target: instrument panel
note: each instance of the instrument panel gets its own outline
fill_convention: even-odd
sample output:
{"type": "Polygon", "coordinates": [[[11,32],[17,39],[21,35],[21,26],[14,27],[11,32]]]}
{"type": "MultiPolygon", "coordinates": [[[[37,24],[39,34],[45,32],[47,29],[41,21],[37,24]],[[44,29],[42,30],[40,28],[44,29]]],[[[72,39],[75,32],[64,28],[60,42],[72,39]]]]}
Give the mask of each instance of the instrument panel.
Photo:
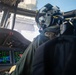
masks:
{"type": "Polygon", "coordinates": [[[11,55],[10,51],[2,51],[4,50],[0,51],[0,65],[6,64],[10,64],[11,62],[11,57],[10,59],[11,55]]]}
{"type": "Polygon", "coordinates": [[[10,48],[4,47],[0,47],[0,70],[4,69],[2,70],[4,70],[16,64],[17,60],[18,62],[20,58],[21,58],[24,51],[25,50],[22,50],[18,48],[10,48]]]}
{"type": "Polygon", "coordinates": [[[4,48],[0,47],[0,65],[6,65],[15,64],[21,57],[24,51],[20,49],[16,48],[10,48],[2,47],[4,48]]]}
{"type": "Polygon", "coordinates": [[[29,45],[31,42],[28,40],[18,32],[14,30],[0,28],[0,73],[4,71],[6,71],[6,70],[11,68],[11,66],[15,65],[17,61],[21,58],[23,53],[29,45]]]}

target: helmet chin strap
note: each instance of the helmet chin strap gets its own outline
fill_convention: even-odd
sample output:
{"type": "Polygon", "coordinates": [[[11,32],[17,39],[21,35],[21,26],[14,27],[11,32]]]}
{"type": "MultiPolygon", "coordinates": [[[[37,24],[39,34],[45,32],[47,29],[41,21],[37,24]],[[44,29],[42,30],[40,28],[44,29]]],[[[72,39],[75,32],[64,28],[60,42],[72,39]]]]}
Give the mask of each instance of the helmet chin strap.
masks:
{"type": "Polygon", "coordinates": [[[41,31],[41,34],[46,36],[50,38],[55,37],[60,35],[60,27],[61,26],[56,25],[49,27],[44,29],[44,30],[41,31]]]}

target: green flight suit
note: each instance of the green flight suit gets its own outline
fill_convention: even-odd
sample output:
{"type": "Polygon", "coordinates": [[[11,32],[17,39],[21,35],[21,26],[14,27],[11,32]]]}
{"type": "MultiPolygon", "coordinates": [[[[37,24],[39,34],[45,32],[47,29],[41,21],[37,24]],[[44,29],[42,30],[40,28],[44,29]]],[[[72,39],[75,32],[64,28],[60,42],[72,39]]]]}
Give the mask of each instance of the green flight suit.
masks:
{"type": "MultiPolygon", "coordinates": [[[[49,38],[42,34],[41,34],[37,36],[34,40],[25,51],[23,54],[23,55],[20,60],[16,63],[16,69],[9,75],[30,75],[31,71],[32,62],[35,51],[40,45],[49,40],[49,38]]],[[[8,75],[8,74],[9,73],[5,74],[8,75]]]]}

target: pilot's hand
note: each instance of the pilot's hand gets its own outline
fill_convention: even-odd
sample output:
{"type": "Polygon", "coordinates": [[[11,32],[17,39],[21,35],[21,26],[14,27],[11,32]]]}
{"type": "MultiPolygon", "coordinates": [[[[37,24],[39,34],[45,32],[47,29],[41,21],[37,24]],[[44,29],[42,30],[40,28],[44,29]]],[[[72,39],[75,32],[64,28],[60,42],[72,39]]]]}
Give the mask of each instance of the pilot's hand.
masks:
{"type": "Polygon", "coordinates": [[[16,65],[15,65],[13,66],[12,66],[9,72],[10,73],[11,73],[16,69],[16,65]]]}

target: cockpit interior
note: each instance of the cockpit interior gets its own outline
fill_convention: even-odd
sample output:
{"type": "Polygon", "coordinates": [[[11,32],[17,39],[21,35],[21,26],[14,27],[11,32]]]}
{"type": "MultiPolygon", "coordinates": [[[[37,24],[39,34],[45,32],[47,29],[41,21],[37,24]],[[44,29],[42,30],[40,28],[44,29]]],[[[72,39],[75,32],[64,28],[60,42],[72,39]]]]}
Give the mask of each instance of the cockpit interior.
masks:
{"type": "MultiPolygon", "coordinates": [[[[32,41],[30,41],[23,36],[23,35],[18,32],[14,30],[15,22],[16,14],[26,15],[31,17],[35,17],[36,13],[37,12],[33,10],[29,10],[20,8],[17,7],[20,2],[24,0],[0,0],[0,12],[4,11],[1,21],[0,26],[0,75],[1,75],[2,72],[7,71],[11,68],[11,66],[15,65],[16,63],[21,57],[26,48],[28,47],[31,42],[32,41]],[[14,12],[12,25],[11,29],[6,28],[8,27],[7,23],[9,18],[12,12],[13,14],[14,12]]],[[[73,23],[75,23],[76,25],[76,10],[72,10],[70,11],[64,12],[64,18],[68,20],[69,19],[73,19],[73,23]]]]}

